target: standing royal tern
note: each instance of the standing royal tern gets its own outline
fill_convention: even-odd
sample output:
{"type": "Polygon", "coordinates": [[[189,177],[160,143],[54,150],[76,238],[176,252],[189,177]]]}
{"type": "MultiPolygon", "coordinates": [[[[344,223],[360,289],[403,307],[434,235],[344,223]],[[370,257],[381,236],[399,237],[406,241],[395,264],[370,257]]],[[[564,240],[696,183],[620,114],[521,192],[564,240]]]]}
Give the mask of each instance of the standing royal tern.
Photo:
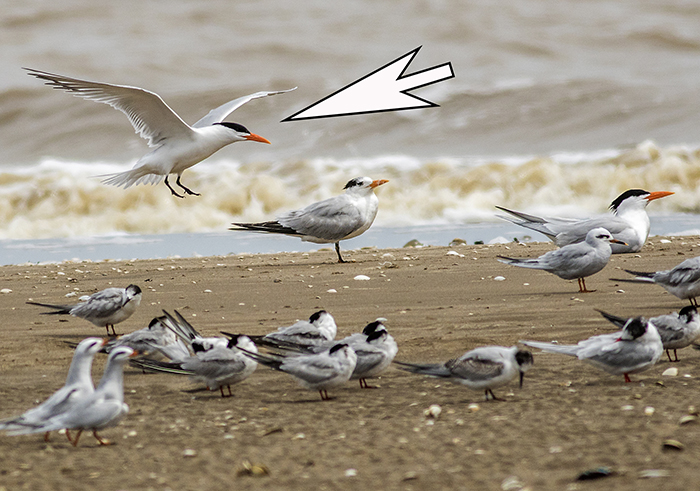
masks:
{"type": "Polygon", "coordinates": [[[672,269],[654,272],[642,272],[626,270],[626,272],[637,277],[631,279],[611,278],[611,281],[617,281],[637,283],[650,283],[660,285],[670,293],[679,298],[689,300],[691,305],[698,306],[697,298],[700,294],[700,256],[683,261],[672,269]]]}
{"type": "Polygon", "coordinates": [[[566,280],[578,279],[580,293],[590,292],[585,286],[585,277],[590,276],[602,270],[607,264],[611,255],[610,243],[621,243],[621,241],[614,239],[605,228],[594,228],[587,233],[585,242],[581,243],[570,244],[555,250],[550,251],[535,259],[516,259],[498,255],[500,262],[511,265],[527,268],[544,270],[566,280]]]}
{"type": "Polygon", "coordinates": [[[347,344],[339,343],[334,345],[328,350],[318,353],[288,356],[277,354],[263,355],[243,349],[244,353],[259,363],[289,374],[296,378],[302,386],[312,390],[318,390],[322,400],[329,400],[327,389],[339,386],[349,381],[356,365],[357,358],[355,352],[347,344]]]}
{"type": "Polygon", "coordinates": [[[259,92],[230,101],[213,110],[191,126],[185,123],[157,94],[141,88],[80,80],[34,69],[25,68],[31,76],[46,81],[46,85],[69,92],[78,97],[107,104],[126,114],[137,134],[147,140],[149,146],[156,148],[142,157],[131,170],[107,176],[103,183],[127,188],[139,184],[158,184],[164,176],[165,182],[173,195],[182,198],[169,184],[168,175],[177,174],[176,184],[188,195],[198,195],[179,182],[183,172],[229,144],[240,141],[270,142],[264,138],[251,132],[241,124],[222,121],[236,109],[254,99],[287,92],[291,90],[259,92]]]}
{"type": "Polygon", "coordinates": [[[242,353],[239,348],[245,349],[250,352],[257,353],[257,347],[247,336],[239,335],[227,340],[223,338],[218,338],[219,342],[203,341],[193,341],[192,345],[195,352],[194,356],[190,357],[179,362],[167,362],[145,359],[132,360],[132,365],[147,370],[182,375],[188,375],[193,381],[204,383],[208,390],[220,390],[222,397],[227,397],[224,393],[223,387],[228,387],[228,397],[232,396],[231,385],[239,383],[246,379],[255,371],[257,363],[242,353]]]}
{"type": "Polygon", "coordinates": [[[613,375],[624,375],[625,382],[631,382],[629,374],[641,372],[653,366],[663,354],[663,344],[654,324],[641,317],[637,317],[628,320],[621,332],[599,335],[581,341],[575,345],[562,345],[544,342],[528,341],[520,341],[524,345],[549,352],[575,356],[580,360],[585,361],[613,375]]]}
{"type": "Polygon", "coordinates": [[[72,446],[76,446],[83,430],[92,430],[94,436],[101,445],[110,445],[109,440],[103,439],[97,434],[99,430],[117,425],[128,413],[129,407],[124,401],[123,376],[123,367],[128,359],[136,354],[130,347],[122,346],[111,351],[108,358],[104,373],[95,391],[80,400],[71,408],[43,422],[27,428],[11,432],[10,435],[52,431],[62,429],[79,431],[71,440],[72,446]]]}
{"type": "Polygon", "coordinates": [[[464,385],[474,390],[485,390],[485,399],[501,400],[494,395],[493,389],[505,385],[519,375],[521,389],[525,372],[533,365],[533,358],[531,352],[515,347],[488,346],[474,349],[455,359],[450,360],[442,364],[416,364],[393,361],[400,369],[414,373],[433,377],[444,378],[452,382],[464,385]]]}
{"type": "MultiPolygon", "coordinates": [[[[96,353],[100,351],[106,340],[92,337],[82,340],[76,347],[69,369],[65,385],[41,404],[16,417],[0,421],[0,430],[10,431],[31,428],[43,423],[51,418],[71,409],[75,404],[94,392],[94,386],[92,381],[91,370],[93,360],[96,353]]],[[[44,438],[47,442],[50,432],[46,431],[44,438]]]]}
{"type": "Polygon", "coordinates": [[[65,314],[85,319],[97,326],[106,328],[109,336],[109,328],[112,327],[112,335],[116,335],[114,325],[127,319],[133,314],[140,303],[142,294],[141,289],[136,285],[132,284],[125,288],[108,288],[93,294],[84,301],[73,305],[61,305],[47,304],[29,301],[28,304],[55,309],[54,311],[41,313],[46,315],[65,314]]]}
{"type": "Polygon", "coordinates": [[[584,241],[588,232],[592,229],[602,227],[608,230],[619,241],[611,246],[614,254],[620,253],[637,252],[642,248],[649,234],[650,228],[650,221],[645,209],[648,204],[653,200],[674,194],[673,192],[650,192],[639,189],[631,189],[621,194],[611,203],[610,208],[613,214],[579,220],[573,219],[551,218],[539,217],[497,206],[497,208],[516,217],[500,216],[516,224],[542,233],[560,247],[570,244],[584,241]]]}
{"type": "MultiPolygon", "coordinates": [[[[660,336],[667,355],[670,362],[678,362],[677,349],[681,349],[686,347],[693,343],[700,335],[700,317],[695,306],[686,306],[678,312],[654,317],[649,320],[656,328],[660,336]],[[671,358],[670,353],[671,348],[674,352],[674,359],[671,358]]],[[[619,328],[623,328],[628,319],[615,316],[598,309],[598,311],[601,315],[619,328]]]]}
{"type": "Polygon", "coordinates": [[[346,184],[344,194],[311,204],[305,208],[288,212],[280,216],[276,220],[256,223],[233,223],[230,230],[263,232],[289,235],[299,237],[304,241],[316,243],[334,243],[339,263],[347,262],[341,257],[339,241],[359,236],[370,228],[376,216],[378,209],[378,199],[374,192],[375,188],[388,182],[388,180],[373,180],[368,177],[359,177],[351,180],[346,184]]]}

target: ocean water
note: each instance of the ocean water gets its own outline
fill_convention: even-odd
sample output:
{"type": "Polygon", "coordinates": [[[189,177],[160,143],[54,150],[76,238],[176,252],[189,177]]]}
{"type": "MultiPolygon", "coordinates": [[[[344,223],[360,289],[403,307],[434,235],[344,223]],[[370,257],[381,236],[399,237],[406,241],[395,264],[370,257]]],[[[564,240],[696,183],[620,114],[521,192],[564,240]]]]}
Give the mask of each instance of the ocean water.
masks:
{"type": "Polygon", "coordinates": [[[420,240],[420,231],[443,230],[445,238],[476,227],[485,242],[505,234],[493,207],[499,205],[539,214],[579,217],[603,212],[617,195],[629,188],[674,191],[675,195],[651,203],[648,211],[655,217],[652,233],[662,224],[672,227],[657,233],[683,233],[698,228],[700,161],[700,4],[694,1],[601,0],[597,1],[516,0],[496,5],[488,1],[433,0],[326,2],[320,0],[239,2],[186,0],[166,5],[161,2],[67,0],[62,2],[1,0],[0,27],[0,253],[0,264],[58,259],[45,245],[52,243],[65,250],[61,258],[91,258],[97,243],[130,243],[128,251],[96,248],[106,257],[130,258],[129,249],[144,257],[216,253],[197,243],[221,243],[220,253],[268,251],[268,243],[299,251],[305,247],[296,239],[273,240],[225,231],[231,222],[270,219],[282,212],[340,193],[348,179],[362,175],[391,180],[379,189],[380,209],[374,228],[347,246],[401,245],[404,233],[420,240]],[[163,184],[123,189],[104,186],[96,176],[128,169],[148,150],[121,112],[50,89],[24,72],[24,66],[92,80],[139,86],[156,92],[190,124],[225,101],[256,91],[298,87],[297,91],[250,102],[228,117],[272,141],[272,146],[246,142],[231,145],[184,173],[183,182],[203,196],[176,199],[163,184]],[[414,93],[438,104],[437,108],[296,122],[279,121],[421,45],[408,73],[451,61],[456,77],[414,93]],[[32,251],[31,257],[13,255],[10,251],[32,251]],[[164,244],[183,244],[175,253],[164,244]]]}

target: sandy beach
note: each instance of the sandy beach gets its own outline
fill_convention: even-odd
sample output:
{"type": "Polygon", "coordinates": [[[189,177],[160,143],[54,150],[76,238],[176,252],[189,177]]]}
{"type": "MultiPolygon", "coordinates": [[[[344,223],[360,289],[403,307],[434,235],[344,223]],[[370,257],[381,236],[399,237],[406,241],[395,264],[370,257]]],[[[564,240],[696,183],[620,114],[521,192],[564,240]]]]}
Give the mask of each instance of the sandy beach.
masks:
{"type": "MultiPolygon", "coordinates": [[[[670,364],[666,358],[628,383],[569,357],[534,351],[535,361],[520,391],[516,382],[495,391],[507,402],[485,402],[483,393],[389,368],[375,384],[381,388],[361,390],[355,381],[331,391],[332,401],[321,401],[318,393],[301,388],[292,377],[261,367],[246,381],[233,387],[232,399],[199,389],[183,377],[126,369],[125,396],[131,412],[119,426],[100,432],[115,444],[103,447],[87,432],[76,449],[57,433],[47,445],[40,435],[0,438],[0,490],[29,489],[192,489],[563,489],[668,490],[689,488],[700,453],[700,425],[696,422],[680,425],[679,419],[700,405],[700,352],[689,348],[679,351],[681,362],[670,364]],[[615,471],[612,476],[589,482],[575,480],[580,473],[605,466],[615,471]],[[267,475],[247,475],[246,462],[269,470],[267,475]],[[424,411],[434,403],[443,410],[437,419],[426,418],[424,411]],[[679,440],[683,450],[663,450],[666,439],[679,440]],[[678,367],[678,377],[661,376],[668,367],[678,367]],[[644,478],[651,469],[663,477],[644,478]]],[[[0,268],[0,314],[4,317],[0,334],[0,418],[16,415],[40,402],[62,385],[73,351],[64,343],[106,333],[81,319],[38,315],[42,310],[25,302],[71,303],[66,293],[89,294],[110,286],[139,285],[143,291],[142,305],[130,319],[115,327],[121,334],[144,327],[163,310],[178,310],[205,335],[217,335],[220,330],[261,335],[325,308],[336,318],[339,338],[360,330],[367,323],[381,316],[400,347],[396,360],[416,362],[445,361],[480,345],[513,345],[522,339],[569,342],[614,330],[594,309],[598,308],[621,316],[665,314],[687,305],[658,286],[617,283],[608,279],[627,275],[619,269],[665,270],[700,252],[700,237],[651,238],[639,254],[616,255],[602,272],[586,280],[593,293],[579,294],[576,281],[565,281],[547,273],[506,266],[496,261],[497,254],[531,258],[553,248],[550,243],[356,250],[345,253],[352,263],[336,265],[334,252],[209,257],[203,258],[7,266],[0,268]]],[[[96,381],[102,373],[105,357],[99,354],[93,368],[96,381]]]]}

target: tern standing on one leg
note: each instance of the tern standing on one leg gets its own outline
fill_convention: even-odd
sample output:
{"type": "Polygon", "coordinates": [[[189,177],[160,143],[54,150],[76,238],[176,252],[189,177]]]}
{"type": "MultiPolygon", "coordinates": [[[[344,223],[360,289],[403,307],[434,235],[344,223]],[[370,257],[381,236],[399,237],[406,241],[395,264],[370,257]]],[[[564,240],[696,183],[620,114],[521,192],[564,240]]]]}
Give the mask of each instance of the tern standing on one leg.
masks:
{"type": "Polygon", "coordinates": [[[55,310],[50,312],[42,312],[47,315],[65,314],[84,319],[99,327],[106,327],[108,336],[110,326],[112,334],[116,336],[114,325],[127,319],[133,314],[140,303],[142,294],[140,287],[132,284],[125,288],[108,288],[93,294],[84,301],[73,305],[55,305],[29,301],[28,304],[50,308],[55,310]]]}
{"type": "Polygon", "coordinates": [[[253,141],[270,144],[268,140],[251,132],[241,124],[223,121],[229,114],[242,105],[254,99],[282,93],[292,90],[259,92],[233,100],[214,109],[191,126],[186,123],[155,93],[136,87],[94,82],[67,77],[47,72],[25,68],[31,76],[46,81],[46,85],[69,92],[78,97],[107,104],[126,114],[137,134],[147,140],[149,146],[156,148],[141,158],[131,170],[107,176],[103,183],[125,188],[140,184],[157,184],[163,179],[173,195],[184,198],[169,185],[168,178],[170,174],[177,174],[176,183],[187,195],[199,195],[183,185],[180,181],[183,172],[229,144],[240,141],[253,141]]]}
{"type": "Polygon", "coordinates": [[[305,208],[288,212],[273,221],[254,223],[233,223],[231,230],[260,232],[282,234],[299,237],[304,241],[316,243],[334,243],[339,263],[347,262],[341,257],[339,241],[359,236],[370,228],[376,216],[378,209],[378,199],[374,192],[375,188],[388,182],[388,180],[373,180],[368,177],[359,177],[351,180],[346,184],[344,194],[311,204],[305,208]]]}
{"type": "Polygon", "coordinates": [[[617,239],[625,243],[615,243],[611,246],[613,254],[633,252],[637,252],[641,249],[649,235],[650,227],[650,221],[645,209],[651,201],[674,194],[673,192],[650,192],[639,189],[632,189],[624,192],[611,203],[610,208],[612,214],[580,220],[570,219],[538,217],[498,206],[495,207],[508,213],[514,217],[500,216],[517,225],[531,229],[544,234],[560,247],[570,244],[584,241],[588,232],[594,228],[602,227],[606,229],[617,239]]]}
{"type": "Polygon", "coordinates": [[[464,385],[474,390],[484,390],[486,399],[501,400],[494,395],[493,389],[505,385],[519,375],[521,388],[523,384],[524,374],[533,364],[533,358],[531,352],[515,347],[488,346],[474,349],[455,359],[450,360],[442,364],[417,364],[393,361],[400,369],[418,374],[447,379],[452,382],[464,385]]]}
{"type": "Polygon", "coordinates": [[[499,261],[507,264],[525,268],[538,269],[552,273],[565,280],[578,279],[579,293],[592,292],[586,288],[585,277],[590,276],[602,270],[607,264],[612,253],[610,243],[623,243],[615,238],[604,228],[597,228],[588,232],[585,242],[567,245],[559,249],[550,251],[535,259],[516,259],[498,255],[499,261]]]}

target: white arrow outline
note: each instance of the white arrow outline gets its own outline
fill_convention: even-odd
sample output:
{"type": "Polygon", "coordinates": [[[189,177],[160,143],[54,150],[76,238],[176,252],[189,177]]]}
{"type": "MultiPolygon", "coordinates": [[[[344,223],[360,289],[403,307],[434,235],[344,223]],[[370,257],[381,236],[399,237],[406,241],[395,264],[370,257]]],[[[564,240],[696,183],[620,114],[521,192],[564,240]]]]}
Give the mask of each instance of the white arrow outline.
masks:
{"type": "Polygon", "coordinates": [[[432,102],[409,93],[408,92],[413,90],[437,83],[455,77],[454,72],[450,62],[445,63],[421,70],[408,75],[404,75],[408,67],[422,47],[420,46],[357,80],[305,108],[286,118],[281,121],[282,122],[327,118],[334,117],[367,114],[433,107],[439,107],[439,105],[432,102]],[[404,60],[406,57],[408,60],[394,83],[402,80],[408,81],[414,77],[441,69],[448,66],[450,74],[437,79],[426,77],[421,77],[426,80],[401,90],[396,89],[400,93],[417,100],[423,103],[415,106],[356,111],[341,112],[314,116],[300,116],[301,114],[331,98],[351,87],[404,60]]]}

